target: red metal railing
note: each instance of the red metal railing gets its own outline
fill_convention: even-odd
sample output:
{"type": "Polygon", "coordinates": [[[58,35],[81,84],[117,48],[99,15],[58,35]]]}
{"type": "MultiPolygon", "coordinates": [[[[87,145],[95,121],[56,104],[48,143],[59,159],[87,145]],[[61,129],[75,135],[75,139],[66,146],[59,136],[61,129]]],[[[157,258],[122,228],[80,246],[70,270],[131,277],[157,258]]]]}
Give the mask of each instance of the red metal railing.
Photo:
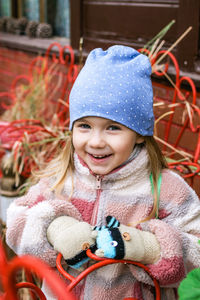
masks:
{"type": "MultiPolygon", "coordinates": [[[[50,138],[51,140],[59,139],[61,135],[63,136],[62,132],[66,132],[69,122],[69,94],[72,86],[78,74],[79,68],[75,63],[75,58],[73,49],[69,46],[62,46],[58,43],[54,42],[49,46],[44,57],[39,56],[33,59],[30,64],[29,67],[28,75],[19,75],[12,81],[10,92],[0,92],[0,105],[5,110],[11,110],[19,99],[19,90],[21,86],[25,87],[20,95],[20,101],[23,107],[23,99],[33,90],[33,86],[40,84],[41,77],[44,86],[40,87],[46,90],[45,98],[43,100],[43,109],[38,113],[42,115],[35,119],[22,119],[15,121],[7,122],[0,122],[0,128],[1,146],[0,153],[2,157],[6,150],[12,151],[15,143],[14,157],[21,155],[20,164],[24,166],[20,171],[20,175],[26,178],[30,176],[32,168],[35,168],[35,162],[31,156],[27,154],[24,147],[25,135],[28,137],[29,143],[40,143],[42,139],[46,138],[49,142],[47,145],[50,145],[50,138]],[[48,130],[49,122],[50,122],[52,130],[48,130]],[[53,78],[50,80],[50,74],[53,78]],[[57,81],[58,79],[59,83],[57,87],[57,81]],[[55,114],[57,118],[53,118],[55,114]],[[15,142],[19,142],[16,146],[15,142]],[[58,92],[55,94],[55,89],[58,92]],[[55,75],[56,80],[53,79],[55,75]],[[52,108],[50,113],[50,108],[52,108]]],[[[49,154],[47,150],[45,160],[48,161],[52,158],[55,151],[55,147],[49,154]]],[[[32,144],[29,148],[34,151],[32,144]]],[[[61,137],[61,146],[63,142],[61,137]]]]}
{"type": "MultiPolygon", "coordinates": [[[[170,100],[166,101],[163,106],[170,111],[169,116],[165,117],[163,123],[165,127],[163,139],[163,143],[161,147],[166,156],[167,147],[169,151],[171,145],[175,150],[179,150],[184,152],[188,152],[181,144],[185,134],[188,132],[195,133],[197,137],[196,140],[196,145],[193,149],[193,151],[189,157],[189,154],[184,162],[179,160],[184,156],[178,158],[176,161],[169,161],[168,165],[170,168],[178,170],[184,179],[191,178],[190,184],[193,186],[193,178],[200,173],[200,165],[199,161],[200,151],[200,108],[196,104],[197,97],[197,93],[195,85],[191,78],[186,76],[180,77],[180,70],[179,65],[175,57],[172,53],[165,50],[157,52],[156,58],[155,56],[152,61],[152,65],[154,66],[161,56],[165,55],[167,59],[162,70],[164,71],[153,71],[159,77],[166,76],[169,66],[169,58],[174,66],[175,72],[175,81],[172,86],[173,90],[173,95],[170,100]],[[181,125],[177,126],[175,118],[175,113],[177,108],[181,108],[182,112],[182,117],[183,121],[181,125]],[[178,132],[174,138],[173,131],[175,125],[178,132]],[[187,83],[187,90],[182,88],[183,83],[187,83]],[[190,91],[189,86],[191,89],[190,91]],[[168,148],[167,143],[169,146],[168,148]]],[[[167,157],[173,159],[178,151],[172,151],[172,153],[167,155],[167,157]]],[[[155,97],[155,102],[163,101],[163,99],[155,97]]],[[[168,88],[163,86],[163,89],[168,88]]]]}
{"type": "Polygon", "coordinates": [[[21,96],[21,98],[25,97],[30,90],[31,85],[35,83],[36,76],[38,76],[38,80],[41,80],[41,76],[43,76],[46,91],[48,91],[46,98],[44,100],[44,105],[47,109],[43,111],[43,116],[45,119],[45,112],[48,113],[49,104],[55,106],[55,112],[58,116],[60,123],[63,127],[68,125],[69,121],[68,104],[69,99],[69,94],[72,86],[78,74],[79,70],[79,66],[75,64],[75,58],[73,49],[69,46],[62,46],[56,42],[50,45],[47,50],[44,57],[40,56],[37,57],[32,60],[29,66],[29,70],[28,75],[23,75],[23,74],[16,76],[11,85],[11,88],[9,92],[0,92],[1,106],[4,109],[11,109],[16,102],[17,96],[17,88],[22,84],[28,86],[24,92],[21,96]],[[46,78],[50,69],[52,70],[51,75],[56,79],[52,81],[46,78]],[[57,89],[57,93],[55,96],[55,82],[58,81],[56,91],[57,89]],[[57,50],[57,54],[56,55],[55,50],[57,50]],[[54,68],[51,68],[53,64],[54,68]]]}
{"type": "Polygon", "coordinates": [[[60,300],[75,300],[75,298],[69,290],[66,285],[56,273],[45,263],[39,259],[35,257],[29,255],[25,255],[20,257],[14,257],[11,261],[7,261],[6,255],[2,245],[1,239],[0,241],[0,283],[1,281],[3,291],[0,294],[0,300],[15,300],[19,299],[17,295],[18,295],[18,290],[22,288],[28,288],[33,292],[42,300],[46,300],[45,296],[41,289],[31,282],[24,282],[16,283],[16,275],[20,269],[24,269],[32,272],[41,278],[45,280],[52,291],[60,300]]]}
{"type": "MultiPolygon", "coordinates": [[[[83,271],[75,278],[64,270],[61,264],[62,255],[60,254],[58,255],[56,263],[58,271],[67,279],[71,282],[68,286],[66,284],[48,265],[39,259],[35,257],[29,255],[25,255],[20,257],[14,257],[11,261],[7,261],[5,253],[1,240],[0,241],[0,281],[2,284],[3,291],[0,294],[0,300],[17,300],[18,298],[17,294],[19,289],[23,288],[27,288],[30,290],[32,299],[37,299],[35,296],[42,300],[46,300],[46,297],[42,291],[32,280],[30,274],[33,273],[40,278],[45,280],[47,284],[54,294],[60,300],[75,300],[75,298],[71,292],[76,285],[83,279],[95,270],[103,267],[107,265],[119,263],[126,264],[131,264],[141,268],[145,270],[149,275],[152,279],[155,287],[156,296],[155,300],[160,300],[160,291],[159,284],[155,278],[153,278],[147,266],[137,262],[126,260],[122,260],[108,259],[100,258],[93,254],[92,254],[90,250],[87,250],[87,255],[98,263],[93,264],[83,271]],[[16,282],[16,276],[17,272],[22,269],[25,269],[29,276],[28,275],[29,282],[16,282]]],[[[134,300],[138,300],[135,298],[124,298],[123,300],[131,299],[134,300]]]]}
{"type": "MultiPolygon", "coordinates": [[[[119,259],[121,260],[102,258],[98,257],[94,254],[88,248],[87,253],[88,257],[89,257],[95,261],[97,261],[97,263],[93,264],[83,271],[76,277],[73,276],[66,272],[63,268],[61,264],[62,255],[58,254],[56,263],[57,267],[57,268],[62,275],[71,282],[68,286],[68,291],[71,291],[80,281],[86,277],[95,270],[96,270],[105,266],[118,263],[125,264],[130,264],[141,268],[152,278],[155,288],[156,296],[155,300],[160,300],[160,289],[158,281],[152,276],[150,271],[147,266],[141,263],[129,260],[127,260],[119,259]]],[[[134,298],[133,298],[129,298],[127,299],[138,300],[134,298]]]]}

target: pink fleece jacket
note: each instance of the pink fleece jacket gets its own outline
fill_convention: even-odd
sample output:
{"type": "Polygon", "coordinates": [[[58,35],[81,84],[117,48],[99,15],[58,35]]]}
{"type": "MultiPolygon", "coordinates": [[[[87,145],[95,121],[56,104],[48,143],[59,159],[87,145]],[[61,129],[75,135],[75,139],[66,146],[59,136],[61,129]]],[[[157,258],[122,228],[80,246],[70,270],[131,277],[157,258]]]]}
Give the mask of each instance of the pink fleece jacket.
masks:
{"type": "MultiPolygon", "coordinates": [[[[145,147],[135,159],[115,172],[101,177],[92,175],[87,167],[81,163],[75,154],[75,170],[73,176],[75,186],[71,201],[67,201],[72,187],[72,181],[70,177],[66,179],[62,195],[58,198],[49,189],[52,185],[53,179],[44,179],[30,189],[26,195],[16,200],[10,205],[7,215],[7,244],[18,254],[31,254],[39,257],[55,268],[57,254],[47,240],[46,232],[49,225],[57,216],[67,215],[94,225],[105,225],[105,216],[111,215],[117,218],[122,224],[127,225],[143,219],[152,211],[153,200],[149,177],[147,153],[145,147]]],[[[158,280],[161,287],[161,299],[170,300],[177,299],[176,289],[181,281],[190,270],[200,266],[200,246],[197,241],[200,236],[200,203],[196,194],[180,176],[169,170],[164,170],[162,174],[159,213],[159,219],[154,219],[139,224],[138,228],[155,234],[160,245],[161,253],[159,261],[152,265],[148,265],[154,277],[158,280]]],[[[126,297],[134,297],[140,300],[145,299],[149,300],[154,299],[154,290],[152,281],[144,271],[134,266],[118,264],[104,267],[92,273],[85,281],[81,282],[76,290],[78,299],[91,300],[120,300],[126,297]]]]}

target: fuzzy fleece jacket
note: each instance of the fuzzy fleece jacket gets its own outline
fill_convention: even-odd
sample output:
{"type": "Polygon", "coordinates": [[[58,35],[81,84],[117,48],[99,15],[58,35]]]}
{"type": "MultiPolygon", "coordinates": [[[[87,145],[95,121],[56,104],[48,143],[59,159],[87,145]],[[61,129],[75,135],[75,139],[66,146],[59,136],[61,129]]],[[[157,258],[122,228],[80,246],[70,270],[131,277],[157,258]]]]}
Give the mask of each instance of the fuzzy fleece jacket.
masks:
{"type": "MultiPolygon", "coordinates": [[[[117,218],[122,224],[136,223],[148,216],[152,209],[153,201],[149,177],[147,152],[144,147],[135,159],[114,172],[101,177],[95,177],[89,170],[78,158],[75,153],[75,170],[73,175],[74,185],[74,190],[71,200],[67,201],[72,187],[72,181],[70,177],[66,179],[62,195],[59,198],[49,189],[52,185],[52,179],[44,179],[30,189],[26,195],[15,200],[10,206],[7,213],[7,243],[18,255],[27,254],[35,255],[55,268],[57,254],[47,240],[46,232],[49,225],[56,217],[64,215],[71,216],[81,221],[85,221],[93,225],[104,225],[106,216],[111,215],[117,218]]],[[[160,245],[160,259],[154,264],[149,264],[148,266],[153,276],[158,280],[161,287],[161,300],[172,300],[177,299],[177,288],[180,282],[190,270],[200,266],[200,246],[197,241],[200,236],[200,203],[196,194],[180,176],[170,170],[163,170],[160,198],[159,213],[159,219],[154,219],[139,224],[136,228],[154,233],[160,245]]],[[[106,266],[93,272],[76,287],[75,292],[78,299],[91,300],[120,300],[127,297],[134,297],[140,300],[154,300],[154,289],[152,281],[144,271],[136,266],[117,264],[106,266]]],[[[73,276],[76,271],[69,270],[73,276]]],[[[57,299],[49,296],[48,299],[57,299]]]]}

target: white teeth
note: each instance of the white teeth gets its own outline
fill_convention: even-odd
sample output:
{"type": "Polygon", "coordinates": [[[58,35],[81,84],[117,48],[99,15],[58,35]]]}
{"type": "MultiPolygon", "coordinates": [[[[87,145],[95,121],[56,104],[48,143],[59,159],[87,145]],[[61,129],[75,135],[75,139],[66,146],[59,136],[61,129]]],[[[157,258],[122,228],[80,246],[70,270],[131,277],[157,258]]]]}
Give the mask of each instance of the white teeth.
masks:
{"type": "Polygon", "coordinates": [[[98,158],[103,158],[109,156],[107,155],[92,155],[93,157],[98,158]]]}

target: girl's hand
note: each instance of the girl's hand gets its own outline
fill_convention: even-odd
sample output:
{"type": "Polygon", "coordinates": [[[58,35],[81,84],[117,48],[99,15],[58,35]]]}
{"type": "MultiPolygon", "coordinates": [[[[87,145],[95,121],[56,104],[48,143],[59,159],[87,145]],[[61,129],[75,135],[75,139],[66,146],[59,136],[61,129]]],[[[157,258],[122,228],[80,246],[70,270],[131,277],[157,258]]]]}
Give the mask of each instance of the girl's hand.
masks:
{"type": "Polygon", "coordinates": [[[109,216],[106,218],[107,226],[100,227],[95,229],[96,233],[96,239],[97,249],[95,253],[97,256],[102,257],[118,259],[123,259],[132,260],[143,263],[148,264],[154,263],[159,260],[160,256],[160,247],[155,235],[151,233],[146,231],[142,231],[132,227],[121,224],[113,217],[109,216]]]}
{"type": "Polygon", "coordinates": [[[89,260],[88,259],[86,252],[87,249],[95,247],[95,239],[92,234],[93,227],[89,224],[85,222],[80,222],[71,217],[63,216],[56,219],[52,222],[48,228],[47,233],[47,237],[49,241],[53,246],[55,250],[62,254],[67,263],[71,266],[75,268],[80,268],[82,264],[89,260]]]}

